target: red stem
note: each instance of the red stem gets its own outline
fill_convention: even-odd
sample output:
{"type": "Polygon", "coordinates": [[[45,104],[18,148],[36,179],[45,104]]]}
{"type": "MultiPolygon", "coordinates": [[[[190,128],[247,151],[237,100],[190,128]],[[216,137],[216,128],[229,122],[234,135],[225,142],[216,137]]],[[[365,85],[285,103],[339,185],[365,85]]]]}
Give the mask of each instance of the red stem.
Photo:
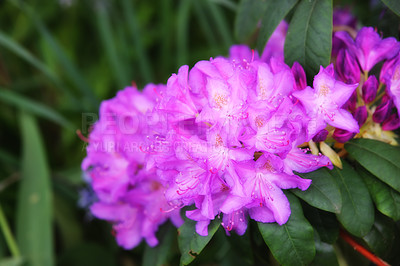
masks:
{"type": "Polygon", "coordinates": [[[343,230],[340,230],[340,236],[358,252],[368,259],[369,260],[374,263],[378,266],[390,266],[390,264],[389,264],[366,249],[355,241],[348,233],[343,230]]]}

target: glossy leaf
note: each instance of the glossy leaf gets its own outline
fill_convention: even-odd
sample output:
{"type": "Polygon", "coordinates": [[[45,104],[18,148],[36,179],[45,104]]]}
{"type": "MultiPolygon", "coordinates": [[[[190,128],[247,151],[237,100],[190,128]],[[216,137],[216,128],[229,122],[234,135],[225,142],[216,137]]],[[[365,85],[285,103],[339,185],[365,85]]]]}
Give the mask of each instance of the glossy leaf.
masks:
{"type": "Polygon", "coordinates": [[[279,24],[296,4],[299,0],[282,0],[278,1],[268,1],[263,5],[265,5],[264,10],[262,17],[261,26],[258,39],[257,46],[259,52],[262,53],[263,49],[271,35],[279,24]]]}
{"type": "Polygon", "coordinates": [[[283,265],[306,265],[312,261],[315,255],[314,232],[312,227],[303,214],[299,200],[294,196],[287,192],[287,196],[290,202],[291,211],[291,215],[287,223],[281,226],[276,223],[258,223],[258,227],[265,242],[268,246],[276,260],[283,265]]]}
{"type": "Polygon", "coordinates": [[[181,256],[180,265],[187,265],[195,259],[201,252],[213,237],[220,225],[221,221],[218,219],[213,220],[208,227],[208,236],[201,236],[196,233],[196,221],[186,219],[184,224],[178,229],[178,240],[179,248],[181,252],[181,256]]]}
{"type": "Polygon", "coordinates": [[[399,176],[400,170],[400,147],[391,145],[380,141],[368,139],[353,139],[345,145],[345,148],[351,156],[370,172],[396,190],[400,192],[400,180],[399,176]]]}
{"type": "Polygon", "coordinates": [[[310,179],[312,180],[311,186],[305,191],[302,191],[298,189],[293,189],[292,192],[297,196],[309,204],[315,207],[329,212],[340,213],[342,202],[340,191],[338,186],[330,170],[323,168],[319,169],[319,170],[308,173],[299,173],[297,174],[303,178],[310,179]]]}
{"type": "Polygon", "coordinates": [[[303,204],[303,208],[304,214],[307,219],[311,224],[318,234],[321,240],[322,241],[331,244],[335,243],[339,235],[339,224],[334,214],[317,209],[312,207],[307,204],[303,204]]]}
{"type": "Polygon", "coordinates": [[[333,172],[339,185],[342,197],[342,206],[341,213],[336,215],[341,224],[353,235],[361,237],[367,234],[371,228],[374,221],[374,208],[367,187],[361,178],[353,168],[345,161],[343,161],[343,169],[334,168],[333,172]]]}
{"type": "Polygon", "coordinates": [[[400,2],[397,0],[382,0],[383,3],[390,9],[399,16],[400,16],[400,2]]]}
{"type": "Polygon", "coordinates": [[[308,76],[314,76],[319,70],[320,65],[325,66],[329,65],[332,46],[332,0],[302,0],[298,5],[291,20],[285,42],[284,54],[285,54],[285,62],[291,66],[295,61],[299,62],[304,68],[308,76]]]}
{"type": "Polygon", "coordinates": [[[395,236],[395,223],[390,219],[378,213],[375,220],[374,224],[371,230],[368,234],[363,237],[363,239],[368,245],[373,252],[379,256],[385,257],[390,251],[392,247],[395,236]]]}
{"type": "Polygon", "coordinates": [[[333,245],[322,242],[318,235],[318,233],[315,233],[315,240],[316,254],[314,259],[310,265],[313,266],[317,266],[321,265],[328,266],[339,266],[336,253],[334,248],[333,245]]]}
{"type": "Polygon", "coordinates": [[[242,43],[246,42],[256,31],[257,25],[263,14],[268,1],[262,0],[242,0],[239,4],[235,22],[235,35],[239,42],[242,43]]]}
{"type": "Polygon", "coordinates": [[[357,170],[359,174],[363,177],[363,179],[367,186],[371,196],[378,210],[382,213],[394,219],[395,221],[400,220],[400,193],[399,193],[378,179],[369,172],[360,166],[357,170]]]}
{"type": "Polygon", "coordinates": [[[30,266],[45,266],[54,264],[53,251],[52,220],[52,208],[49,170],[40,132],[35,120],[31,115],[22,112],[20,118],[23,148],[22,161],[22,169],[18,200],[17,217],[17,241],[22,255],[30,266]]]}

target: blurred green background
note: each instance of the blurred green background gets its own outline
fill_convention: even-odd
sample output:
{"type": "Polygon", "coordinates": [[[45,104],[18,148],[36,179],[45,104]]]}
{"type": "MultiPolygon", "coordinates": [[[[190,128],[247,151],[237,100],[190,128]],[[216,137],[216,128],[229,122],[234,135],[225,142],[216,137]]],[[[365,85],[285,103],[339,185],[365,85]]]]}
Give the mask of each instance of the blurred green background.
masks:
{"type": "MultiPolygon", "coordinates": [[[[149,82],[162,83],[184,63],[191,67],[197,61],[220,55],[227,55],[230,45],[239,41],[233,37],[236,11],[239,1],[225,0],[157,0],[135,1],[126,0],[112,1],[99,0],[9,1],[0,1],[0,225],[3,230],[0,234],[0,265],[19,265],[28,261],[33,265],[138,265],[149,261],[152,252],[143,244],[132,251],[124,251],[115,244],[110,225],[105,222],[92,219],[84,208],[79,207],[80,193],[85,186],[80,168],[81,161],[85,156],[85,143],[75,134],[78,129],[87,137],[89,127],[96,119],[100,102],[114,96],[117,91],[135,82],[140,89],[149,82]]],[[[380,23],[381,28],[388,28],[383,32],[397,34],[399,30],[390,26],[392,17],[379,18],[380,9],[376,8],[373,14],[369,6],[362,7],[363,1],[355,1],[358,12],[366,24],[380,23]]],[[[179,259],[178,249],[173,249],[170,255],[179,259]]],[[[254,46],[254,39],[246,41],[254,46]]]]}

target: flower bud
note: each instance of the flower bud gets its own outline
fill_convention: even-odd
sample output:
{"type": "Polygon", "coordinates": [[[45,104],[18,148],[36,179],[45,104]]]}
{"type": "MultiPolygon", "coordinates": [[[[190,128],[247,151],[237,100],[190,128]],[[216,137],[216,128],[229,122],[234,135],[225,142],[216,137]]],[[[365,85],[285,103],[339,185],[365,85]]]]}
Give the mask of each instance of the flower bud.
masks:
{"type": "Polygon", "coordinates": [[[306,75],[304,70],[302,66],[296,61],[295,61],[292,66],[291,71],[295,79],[294,89],[297,90],[303,90],[307,85],[306,75]]]}
{"type": "Polygon", "coordinates": [[[390,115],[388,117],[385,121],[383,121],[382,125],[382,129],[387,131],[391,130],[395,130],[400,127],[400,119],[398,113],[396,112],[397,113],[393,113],[390,115]]]}
{"type": "Polygon", "coordinates": [[[360,81],[360,69],[356,59],[348,50],[342,49],[341,49],[338,54],[336,64],[336,68],[338,76],[342,81],[348,84],[352,84],[357,83],[360,81]]]}
{"type": "Polygon", "coordinates": [[[329,133],[326,129],[323,129],[317,133],[313,138],[312,140],[315,142],[321,142],[325,140],[329,133]]]}
{"type": "Polygon", "coordinates": [[[387,119],[390,114],[391,110],[393,106],[393,102],[391,98],[387,95],[385,94],[383,97],[380,105],[378,105],[373,115],[373,121],[377,123],[381,123],[387,119]]]}
{"type": "Polygon", "coordinates": [[[347,109],[351,112],[354,113],[356,109],[357,103],[357,94],[356,89],[348,100],[343,106],[342,108],[347,109]]]}
{"type": "Polygon", "coordinates": [[[333,134],[333,138],[337,141],[341,143],[344,143],[348,141],[353,138],[356,134],[357,133],[349,132],[349,131],[337,128],[336,128],[333,134]]]}
{"type": "Polygon", "coordinates": [[[367,112],[366,106],[361,106],[357,108],[353,116],[355,116],[354,117],[358,123],[358,124],[360,127],[364,124],[367,119],[368,115],[368,110],[367,112]]]}
{"type": "Polygon", "coordinates": [[[378,82],[377,78],[373,75],[372,75],[368,77],[367,81],[363,84],[362,89],[362,97],[365,103],[369,103],[373,101],[375,99],[377,92],[378,86],[378,82]]]}

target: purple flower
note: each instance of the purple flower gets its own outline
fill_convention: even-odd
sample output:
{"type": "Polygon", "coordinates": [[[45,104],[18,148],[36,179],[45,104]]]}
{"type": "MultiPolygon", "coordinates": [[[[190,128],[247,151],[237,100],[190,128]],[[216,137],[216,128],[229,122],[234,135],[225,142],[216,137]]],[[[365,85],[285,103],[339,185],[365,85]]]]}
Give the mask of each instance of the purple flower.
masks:
{"type": "Polygon", "coordinates": [[[376,31],[371,27],[363,27],[358,33],[356,38],[354,41],[347,32],[337,32],[335,36],[345,42],[348,48],[356,57],[363,71],[367,71],[371,70],[374,65],[379,62],[386,59],[390,59],[394,57],[400,50],[400,46],[396,39],[392,37],[382,39],[376,31]]]}
{"type": "Polygon", "coordinates": [[[299,100],[307,110],[307,114],[310,116],[314,123],[310,123],[308,126],[309,136],[312,137],[325,127],[327,123],[332,126],[352,132],[358,132],[359,130],[357,123],[348,111],[340,108],[350,97],[355,89],[357,88],[358,84],[348,85],[340,81],[334,79],[333,65],[331,64],[325,70],[321,65],[320,72],[314,77],[314,89],[308,87],[301,91],[293,92],[293,96],[299,99],[299,100]]]}
{"type": "Polygon", "coordinates": [[[263,53],[261,57],[261,61],[265,62],[269,62],[272,57],[274,57],[279,60],[282,61],[284,60],[284,46],[286,35],[288,28],[288,23],[283,20],[282,20],[273,33],[270,37],[265,47],[264,48],[263,53]]]}
{"type": "Polygon", "coordinates": [[[338,77],[344,82],[348,84],[352,84],[357,83],[360,81],[360,69],[358,63],[356,59],[349,51],[345,49],[341,49],[338,54],[337,56],[336,63],[335,65],[338,77]]]}
{"type": "Polygon", "coordinates": [[[386,84],[388,89],[387,91],[391,98],[392,98],[393,102],[396,107],[398,111],[399,117],[400,115],[400,62],[397,62],[393,65],[387,71],[385,82],[386,84]]]}
{"type": "Polygon", "coordinates": [[[364,83],[362,87],[362,97],[365,103],[367,103],[367,104],[371,102],[375,99],[378,87],[378,81],[374,75],[372,75],[368,77],[368,78],[364,83]]]}
{"type": "Polygon", "coordinates": [[[373,121],[377,123],[381,123],[387,119],[391,112],[391,110],[393,107],[393,101],[386,93],[382,98],[381,103],[378,105],[373,114],[373,121]]]}
{"type": "Polygon", "coordinates": [[[305,72],[302,66],[296,61],[297,62],[294,62],[292,67],[291,70],[294,77],[295,82],[294,87],[295,90],[303,90],[307,85],[307,81],[305,72]]]}

